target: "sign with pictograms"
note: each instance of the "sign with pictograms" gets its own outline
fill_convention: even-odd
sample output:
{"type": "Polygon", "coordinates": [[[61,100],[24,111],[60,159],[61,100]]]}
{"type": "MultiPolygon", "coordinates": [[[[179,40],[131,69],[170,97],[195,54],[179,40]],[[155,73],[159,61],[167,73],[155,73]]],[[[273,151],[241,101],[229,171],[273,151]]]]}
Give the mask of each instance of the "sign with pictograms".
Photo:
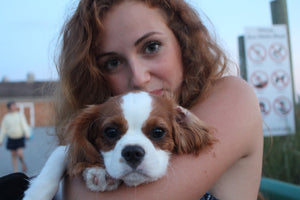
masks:
{"type": "Polygon", "coordinates": [[[292,84],[289,53],[288,49],[289,49],[287,37],[286,26],[284,25],[276,25],[269,27],[254,27],[246,28],[245,33],[245,47],[247,79],[256,92],[264,122],[264,136],[273,135],[278,135],[295,134],[295,120],[293,98],[292,84]]]}

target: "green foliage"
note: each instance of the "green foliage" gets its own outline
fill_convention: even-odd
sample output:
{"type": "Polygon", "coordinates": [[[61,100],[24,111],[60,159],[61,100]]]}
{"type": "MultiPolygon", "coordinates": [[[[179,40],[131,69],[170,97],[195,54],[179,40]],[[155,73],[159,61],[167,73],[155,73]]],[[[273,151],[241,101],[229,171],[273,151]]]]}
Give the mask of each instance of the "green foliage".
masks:
{"type": "Polygon", "coordinates": [[[296,114],[296,125],[297,131],[295,135],[267,137],[265,137],[264,144],[264,151],[263,172],[263,176],[274,179],[287,182],[294,184],[300,185],[300,129],[299,131],[300,125],[300,103],[298,103],[295,108],[296,114]]]}

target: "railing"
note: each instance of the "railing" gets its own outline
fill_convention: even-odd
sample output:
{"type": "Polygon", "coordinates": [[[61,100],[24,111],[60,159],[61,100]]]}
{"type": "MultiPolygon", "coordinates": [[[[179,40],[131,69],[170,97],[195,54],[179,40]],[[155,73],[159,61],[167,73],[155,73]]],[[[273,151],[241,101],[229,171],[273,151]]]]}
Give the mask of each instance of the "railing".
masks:
{"type": "Polygon", "coordinates": [[[263,195],[266,200],[300,200],[300,186],[288,183],[285,182],[272,179],[263,177],[261,180],[260,191],[263,195]]]}

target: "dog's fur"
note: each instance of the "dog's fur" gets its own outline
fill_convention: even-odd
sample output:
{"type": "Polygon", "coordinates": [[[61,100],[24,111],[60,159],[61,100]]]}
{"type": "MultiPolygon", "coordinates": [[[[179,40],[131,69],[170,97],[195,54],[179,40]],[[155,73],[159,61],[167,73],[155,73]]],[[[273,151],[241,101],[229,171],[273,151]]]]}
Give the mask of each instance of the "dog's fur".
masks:
{"type": "Polygon", "coordinates": [[[193,154],[198,155],[203,148],[212,144],[215,140],[209,132],[209,128],[195,116],[187,110],[177,105],[173,99],[149,94],[145,92],[132,92],[125,95],[113,97],[106,102],[100,105],[92,105],[81,111],[71,122],[68,127],[68,147],[59,147],[48,160],[45,167],[26,193],[25,199],[29,199],[34,200],[33,193],[48,193],[43,196],[38,194],[36,199],[51,199],[57,190],[60,179],[66,166],[69,175],[74,176],[82,174],[86,183],[88,188],[94,191],[103,191],[116,189],[122,180],[127,186],[134,186],[156,180],[166,174],[168,163],[171,154],[193,154]],[[52,167],[59,166],[56,172],[52,172],[52,167]],[[46,187],[42,188],[41,185],[46,185],[50,180],[51,184],[46,187]],[[47,187],[50,192],[45,192],[47,187]]]}

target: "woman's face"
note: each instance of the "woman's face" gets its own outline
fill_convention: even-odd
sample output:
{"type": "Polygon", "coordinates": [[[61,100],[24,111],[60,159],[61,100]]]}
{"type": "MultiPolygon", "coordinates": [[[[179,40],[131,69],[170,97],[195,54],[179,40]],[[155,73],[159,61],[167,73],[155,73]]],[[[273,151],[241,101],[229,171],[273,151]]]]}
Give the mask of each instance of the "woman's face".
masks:
{"type": "Polygon", "coordinates": [[[176,95],[179,93],[183,77],[183,69],[181,57],[181,51],[177,40],[173,33],[168,27],[162,14],[159,9],[151,8],[147,7],[144,3],[140,3],[135,1],[126,1],[112,8],[105,17],[103,21],[104,29],[104,36],[101,45],[101,51],[97,58],[98,63],[105,72],[107,80],[111,88],[113,95],[119,95],[134,90],[142,90],[160,95],[164,93],[171,93],[176,95]]]}
{"type": "Polygon", "coordinates": [[[9,109],[12,113],[13,112],[18,111],[18,107],[16,103],[15,103],[11,104],[11,105],[9,109]]]}

